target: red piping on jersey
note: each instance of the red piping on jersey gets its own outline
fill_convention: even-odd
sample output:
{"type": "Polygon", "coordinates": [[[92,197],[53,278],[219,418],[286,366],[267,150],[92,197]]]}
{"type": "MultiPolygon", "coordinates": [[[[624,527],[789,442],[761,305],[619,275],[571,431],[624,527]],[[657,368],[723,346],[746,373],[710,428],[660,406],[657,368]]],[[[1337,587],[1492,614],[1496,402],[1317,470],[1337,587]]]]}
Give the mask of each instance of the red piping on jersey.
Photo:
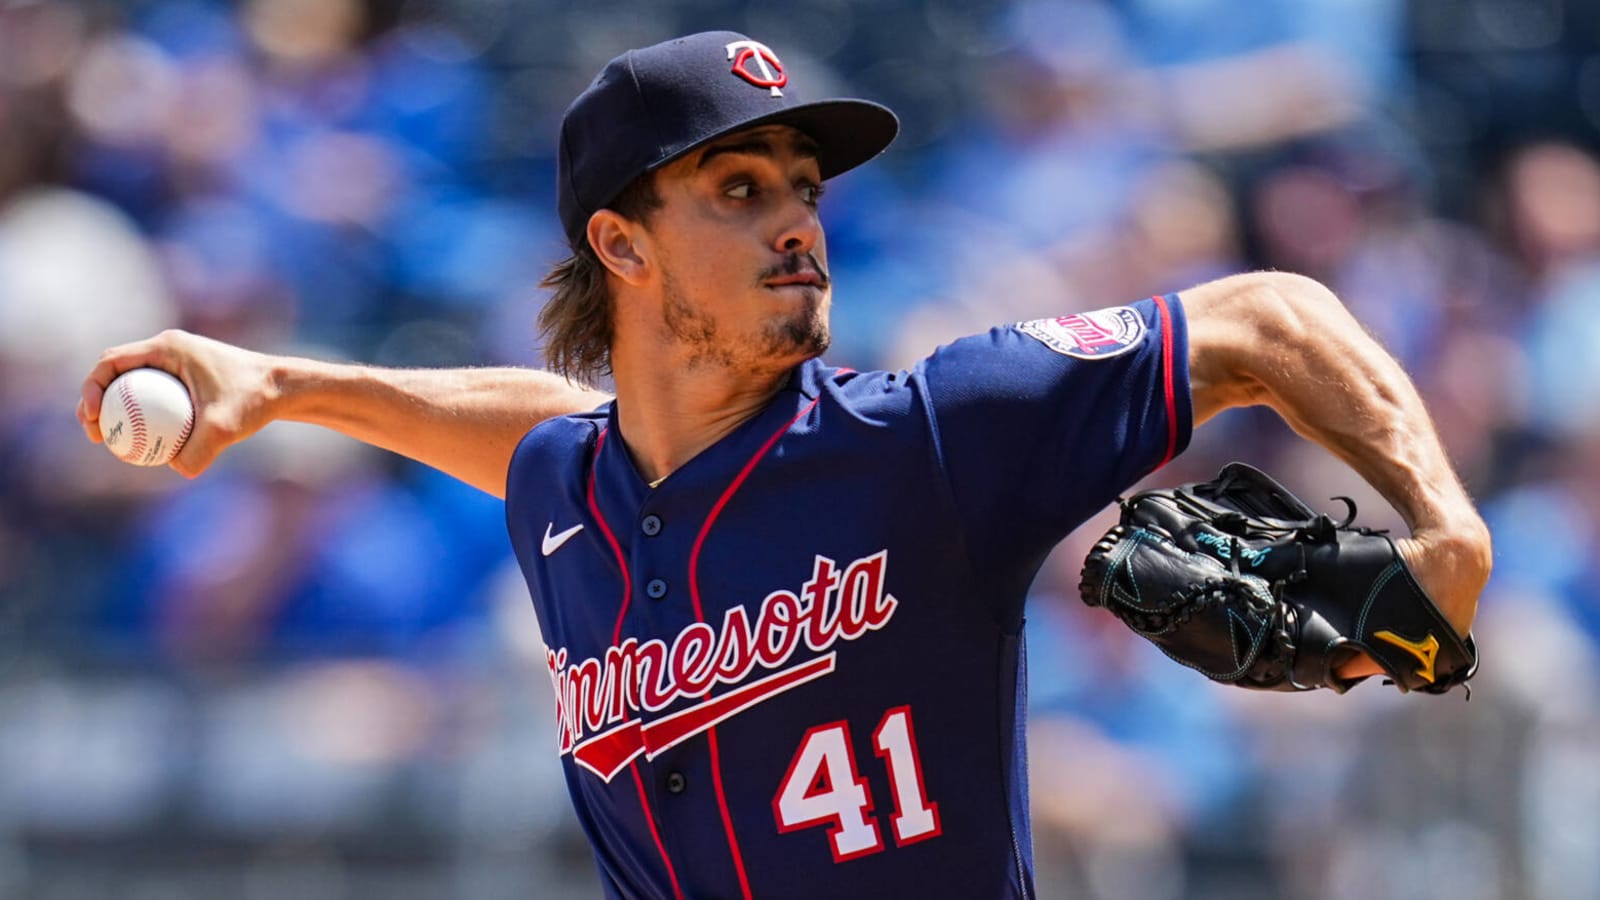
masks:
{"type": "MultiPolygon", "coordinates": [[[[612,642],[613,646],[620,643],[622,627],[631,596],[631,579],[628,566],[613,532],[609,527],[597,504],[595,497],[596,470],[608,429],[602,429],[597,440],[593,463],[590,468],[587,490],[587,501],[590,511],[616,558],[624,584],[623,596],[614,630],[612,642]]],[[[629,765],[636,785],[642,810],[651,836],[667,870],[676,900],[684,900],[673,866],[662,841],[649,804],[642,777],[636,761],[629,765]]]]}
{"type": "MultiPolygon", "coordinates": [[[[689,586],[693,608],[698,622],[705,623],[698,582],[698,559],[711,527],[733,495],[741,486],[761,458],[767,454],[783,434],[817,405],[820,397],[815,399],[768,439],[750,459],[727,487],[708,515],[693,546],[689,563],[689,586]]],[[[752,896],[746,871],[734,832],[721,776],[720,756],[715,727],[707,731],[714,787],[725,831],[744,899],[751,900],[752,896]]]]}
{"type": "Polygon", "coordinates": [[[591,465],[587,487],[587,502],[590,510],[607,542],[615,555],[624,584],[623,596],[615,626],[612,641],[613,646],[619,644],[623,622],[631,597],[631,579],[628,566],[613,532],[609,527],[598,506],[595,496],[595,471],[608,430],[603,428],[599,434],[596,445],[593,465],[591,465]]]}
{"type": "Polygon", "coordinates": [[[1176,419],[1176,401],[1173,371],[1173,344],[1171,315],[1168,305],[1163,297],[1157,296],[1152,298],[1159,310],[1162,333],[1162,361],[1168,437],[1166,453],[1156,468],[1163,466],[1174,457],[1177,447],[1178,427],[1176,419]]]}

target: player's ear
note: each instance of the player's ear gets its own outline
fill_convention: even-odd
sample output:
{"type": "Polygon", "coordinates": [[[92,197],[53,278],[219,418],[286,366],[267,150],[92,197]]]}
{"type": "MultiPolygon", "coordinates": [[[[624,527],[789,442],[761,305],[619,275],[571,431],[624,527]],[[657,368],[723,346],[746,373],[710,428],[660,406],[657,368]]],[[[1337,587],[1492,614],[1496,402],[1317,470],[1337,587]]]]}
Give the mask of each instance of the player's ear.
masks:
{"type": "Polygon", "coordinates": [[[629,284],[640,284],[647,275],[648,257],[644,251],[643,231],[639,224],[629,220],[613,210],[602,209],[592,215],[587,226],[587,239],[600,261],[613,274],[629,284]]]}

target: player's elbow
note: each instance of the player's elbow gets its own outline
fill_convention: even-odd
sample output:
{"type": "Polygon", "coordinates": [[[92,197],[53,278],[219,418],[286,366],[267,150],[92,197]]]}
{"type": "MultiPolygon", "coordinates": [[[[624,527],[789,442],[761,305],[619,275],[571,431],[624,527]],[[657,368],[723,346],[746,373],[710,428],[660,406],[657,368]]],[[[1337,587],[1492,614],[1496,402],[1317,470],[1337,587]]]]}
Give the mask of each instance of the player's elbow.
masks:
{"type": "Polygon", "coordinates": [[[1294,273],[1270,271],[1248,273],[1239,277],[1241,282],[1237,288],[1241,318],[1253,328],[1258,345],[1289,347],[1316,340],[1319,333],[1324,333],[1333,318],[1348,318],[1349,314],[1342,303],[1332,291],[1316,279],[1294,273]]]}
{"type": "Polygon", "coordinates": [[[1269,402],[1268,382],[1285,361],[1304,357],[1309,344],[1321,339],[1333,317],[1349,317],[1335,295],[1315,279],[1286,272],[1250,272],[1224,278],[1181,293],[1189,328],[1191,384],[1195,392],[1196,421],[1202,421],[1221,409],[1269,402]]]}
{"type": "Polygon", "coordinates": [[[1275,344],[1314,330],[1317,322],[1329,316],[1348,316],[1342,304],[1331,290],[1315,279],[1290,272],[1260,271],[1233,275],[1183,292],[1182,296],[1189,319],[1224,324],[1238,338],[1261,346],[1259,339],[1270,339],[1275,344]]]}

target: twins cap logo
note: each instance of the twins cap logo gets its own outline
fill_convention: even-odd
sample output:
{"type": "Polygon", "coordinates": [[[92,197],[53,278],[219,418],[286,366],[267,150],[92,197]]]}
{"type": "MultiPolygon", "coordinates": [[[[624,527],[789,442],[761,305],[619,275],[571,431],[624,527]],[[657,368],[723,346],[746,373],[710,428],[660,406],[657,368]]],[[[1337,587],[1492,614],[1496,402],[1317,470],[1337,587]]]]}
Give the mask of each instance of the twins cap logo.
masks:
{"type": "Polygon", "coordinates": [[[732,61],[731,72],[758,87],[769,88],[773,97],[782,97],[781,87],[787,85],[787,77],[782,64],[772,50],[762,43],[751,40],[742,40],[726,44],[727,58],[732,61]],[[759,74],[750,70],[752,63],[759,70],[759,74]]]}
{"type": "Polygon", "coordinates": [[[1143,317],[1134,308],[1123,306],[1052,318],[1035,320],[1018,324],[1018,329],[1043,343],[1055,352],[1081,359],[1101,359],[1125,353],[1141,344],[1147,330],[1143,317]]]}

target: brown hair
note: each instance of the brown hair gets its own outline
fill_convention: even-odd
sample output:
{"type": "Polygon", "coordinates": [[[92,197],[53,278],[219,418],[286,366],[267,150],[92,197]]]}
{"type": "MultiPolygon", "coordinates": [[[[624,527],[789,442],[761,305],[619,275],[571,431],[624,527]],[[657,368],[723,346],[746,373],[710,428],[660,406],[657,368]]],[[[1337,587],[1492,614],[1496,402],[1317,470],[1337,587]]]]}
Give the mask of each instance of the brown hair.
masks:
{"type": "MultiPolygon", "coordinates": [[[[540,283],[540,288],[551,289],[552,295],[539,314],[539,327],[544,339],[545,362],[549,369],[572,380],[592,385],[611,372],[610,347],[613,335],[612,299],[607,281],[607,271],[586,239],[580,236],[570,256],[555,265],[540,283]]],[[[653,172],[646,172],[633,181],[606,207],[635,222],[647,223],[651,213],[660,208],[662,201],[657,191],[653,172]]]]}

